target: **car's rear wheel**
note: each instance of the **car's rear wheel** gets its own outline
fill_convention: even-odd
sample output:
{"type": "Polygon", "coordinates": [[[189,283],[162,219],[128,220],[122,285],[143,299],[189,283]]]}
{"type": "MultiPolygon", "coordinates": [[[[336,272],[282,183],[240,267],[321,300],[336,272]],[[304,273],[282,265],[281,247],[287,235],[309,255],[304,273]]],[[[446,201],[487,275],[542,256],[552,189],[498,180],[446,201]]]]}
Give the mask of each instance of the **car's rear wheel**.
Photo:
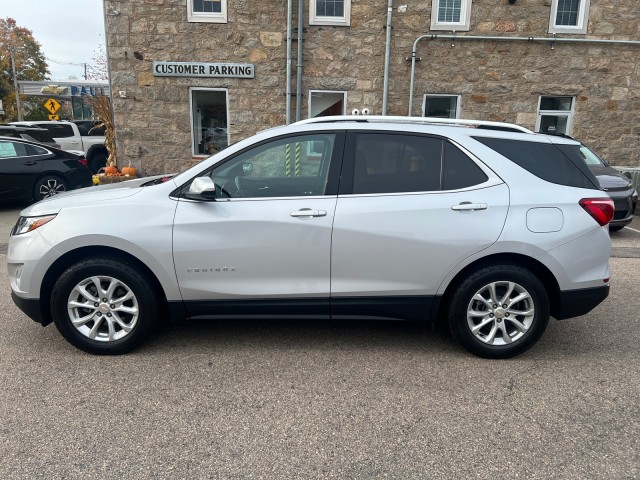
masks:
{"type": "Polygon", "coordinates": [[[88,159],[88,165],[92,173],[96,173],[102,168],[106,166],[106,161],[108,157],[108,153],[105,151],[101,151],[94,154],[88,159]]]}
{"type": "Polygon", "coordinates": [[[509,358],[524,352],[537,342],[546,328],[550,313],[548,295],[540,280],[530,271],[515,265],[497,265],[483,268],[470,275],[461,283],[451,299],[448,321],[451,333],[466,349],[479,356],[487,358],[509,358]]]}
{"type": "Polygon", "coordinates": [[[63,273],[54,285],[51,296],[51,310],[56,327],[69,342],[80,349],[93,354],[122,354],[130,351],[142,343],[155,325],[159,315],[156,295],[148,278],[132,265],[124,261],[108,258],[84,259],[71,266],[63,273]]]}
{"type": "Polygon", "coordinates": [[[63,192],[67,190],[67,184],[61,177],[54,175],[45,175],[36,181],[34,187],[34,199],[37,201],[50,197],[63,192]]]}
{"type": "Polygon", "coordinates": [[[611,232],[615,232],[619,231],[624,228],[624,225],[620,226],[609,226],[609,231],[611,232]]]}

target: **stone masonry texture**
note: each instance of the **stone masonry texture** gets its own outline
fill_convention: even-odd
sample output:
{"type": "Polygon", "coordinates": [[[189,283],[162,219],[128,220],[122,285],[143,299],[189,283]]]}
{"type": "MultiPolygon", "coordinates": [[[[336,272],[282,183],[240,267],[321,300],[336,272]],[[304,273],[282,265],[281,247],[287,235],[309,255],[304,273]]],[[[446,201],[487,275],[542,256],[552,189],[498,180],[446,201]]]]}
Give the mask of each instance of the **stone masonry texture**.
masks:
{"type": "MultiPolygon", "coordinates": [[[[198,161],[191,156],[189,87],[227,88],[230,142],[237,142],[263,129],[285,123],[286,1],[228,0],[228,24],[188,23],[186,0],[105,0],[105,12],[119,11],[119,15],[106,15],[107,39],[120,165],[130,162],[145,175],[183,171],[198,161]],[[255,79],[153,77],[153,61],[254,63],[255,79]],[[118,98],[117,91],[127,91],[127,98],[118,98]]],[[[514,122],[534,129],[540,95],[566,95],[576,97],[573,134],[616,165],[640,166],[640,45],[612,45],[588,43],[538,43],[533,42],[457,41],[431,39],[418,42],[414,98],[412,115],[421,115],[423,94],[461,94],[461,118],[514,122]]],[[[381,114],[382,107],[387,5],[386,0],[352,0],[351,25],[346,27],[308,25],[309,1],[305,0],[303,43],[302,118],[308,117],[307,102],[309,89],[347,91],[347,110],[368,107],[372,114],[381,114]]],[[[411,49],[418,35],[453,33],[449,31],[430,31],[431,0],[407,0],[394,3],[388,102],[388,115],[408,115],[411,49]]],[[[470,30],[457,35],[548,37],[551,0],[518,0],[512,5],[506,0],[473,0],[470,30]]],[[[637,0],[591,0],[587,35],[557,35],[561,37],[592,39],[640,40],[640,11],[637,0]]],[[[295,115],[297,1],[294,1],[294,21],[292,75],[292,121],[295,115]]]]}

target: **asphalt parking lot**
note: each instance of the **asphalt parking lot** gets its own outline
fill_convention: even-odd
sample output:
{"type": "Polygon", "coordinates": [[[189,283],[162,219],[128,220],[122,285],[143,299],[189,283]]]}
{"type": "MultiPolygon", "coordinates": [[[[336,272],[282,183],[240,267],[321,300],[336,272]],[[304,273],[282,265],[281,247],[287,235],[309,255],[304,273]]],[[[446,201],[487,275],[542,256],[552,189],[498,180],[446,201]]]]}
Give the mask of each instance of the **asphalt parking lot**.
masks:
{"type": "Polygon", "coordinates": [[[17,207],[0,209],[0,479],[68,478],[120,479],[125,478],[295,478],[574,479],[640,479],[640,217],[620,232],[613,233],[612,282],[610,298],[585,317],[559,322],[553,320],[538,346],[513,360],[492,361],[475,358],[456,345],[444,331],[412,323],[390,322],[295,322],[291,321],[193,322],[160,329],[141,349],[122,357],[94,357],[70,347],[51,325],[45,329],[31,321],[12,304],[6,270],[6,237],[18,214],[17,207]]]}

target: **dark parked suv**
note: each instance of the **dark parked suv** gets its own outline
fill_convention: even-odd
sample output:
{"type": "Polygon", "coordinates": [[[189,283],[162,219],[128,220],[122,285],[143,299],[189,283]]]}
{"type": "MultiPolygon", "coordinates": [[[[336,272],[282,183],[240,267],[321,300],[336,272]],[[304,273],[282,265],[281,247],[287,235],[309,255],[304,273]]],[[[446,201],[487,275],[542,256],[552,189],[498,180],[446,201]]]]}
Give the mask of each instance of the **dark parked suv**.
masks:
{"type": "Polygon", "coordinates": [[[634,188],[631,180],[621,172],[610,166],[609,162],[601,158],[588,147],[584,144],[581,144],[580,149],[581,154],[589,167],[598,180],[601,186],[614,201],[615,209],[614,217],[609,226],[609,231],[617,231],[632,222],[637,204],[638,197],[638,193],[634,188]]]}
{"type": "Polygon", "coordinates": [[[46,129],[35,127],[19,126],[3,124],[0,124],[0,136],[18,138],[39,143],[56,148],[60,148],[60,146],[46,129]]]}

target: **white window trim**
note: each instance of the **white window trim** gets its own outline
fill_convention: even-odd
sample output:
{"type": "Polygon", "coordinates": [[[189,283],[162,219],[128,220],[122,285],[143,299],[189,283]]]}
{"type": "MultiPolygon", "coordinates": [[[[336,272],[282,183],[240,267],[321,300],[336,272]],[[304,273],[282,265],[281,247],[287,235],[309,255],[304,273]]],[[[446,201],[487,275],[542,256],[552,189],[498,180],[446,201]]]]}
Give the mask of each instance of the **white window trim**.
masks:
{"type": "Polygon", "coordinates": [[[422,116],[425,118],[438,118],[436,117],[426,117],[426,109],[427,97],[457,97],[455,119],[459,119],[461,112],[461,95],[453,94],[424,94],[423,98],[422,109],[422,116]]]}
{"type": "Polygon", "coordinates": [[[538,100],[537,115],[535,129],[536,133],[540,131],[542,116],[554,116],[558,117],[563,116],[567,116],[567,128],[566,135],[572,135],[573,122],[575,111],[576,101],[576,97],[571,95],[541,95],[538,100]],[[572,97],[571,110],[541,110],[540,108],[541,102],[543,97],[572,97]]]}
{"type": "Polygon", "coordinates": [[[227,144],[231,145],[229,130],[230,121],[229,112],[229,96],[228,89],[222,88],[191,87],[190,87],[189,90],[189,103],[190,125],[191,134],[190,137],[192,157],[197,158],[206,158],[212,155],[202,154],[195,152],[194,144],[195,144],[194,120],[193,101],[193,92],[200,91],[212,91],[225,92],[226,115],[227,121],[227,144]]]}
{"type": "Polygon", "coordinates": [[[581,2],[580,9],[578,13],[578,26],[558,26],[555,24],[557,15],[558,5],[558,0],[552,0],[551,13],[549,27],[549,33],[581,34],[586,34],[587,32],[590,3],[590,0],[585,0],[581,2]]]}
{"type": "Polygon", "coordinates": [[[307,109],[308,109],[308,118],[312,118],[311,115],[311,101],[313,93],[334,93],[343,95],[343,110],[342,115],[346,115],[347,109],[347,91],[325,90],[309,90],[307,109]]]}
{"type": "Polygon", "coordinates": [[[351,0],[344,0],[344,16],[340,17],[320,16],[316,16],[316,0],[309,0],[309,25],[320,25],[343,26],[350,26],[351,0]]]}
{"type": "Polygon", "coordinates": [[[435,30],[470,31],[470,21],[472,0],[462,0],[460,22],[438,22],[438,11],[440,0],[432,0],[431,23],[430,29],[435,30]]]}
{"type": "Polygon", "coordinates": [[[187,0],[187,22],[222,23],[227,23],[227,0],[221,0],[221,13],[216,13],[194,12],[193,7],[193,0],[187,0]]]}

